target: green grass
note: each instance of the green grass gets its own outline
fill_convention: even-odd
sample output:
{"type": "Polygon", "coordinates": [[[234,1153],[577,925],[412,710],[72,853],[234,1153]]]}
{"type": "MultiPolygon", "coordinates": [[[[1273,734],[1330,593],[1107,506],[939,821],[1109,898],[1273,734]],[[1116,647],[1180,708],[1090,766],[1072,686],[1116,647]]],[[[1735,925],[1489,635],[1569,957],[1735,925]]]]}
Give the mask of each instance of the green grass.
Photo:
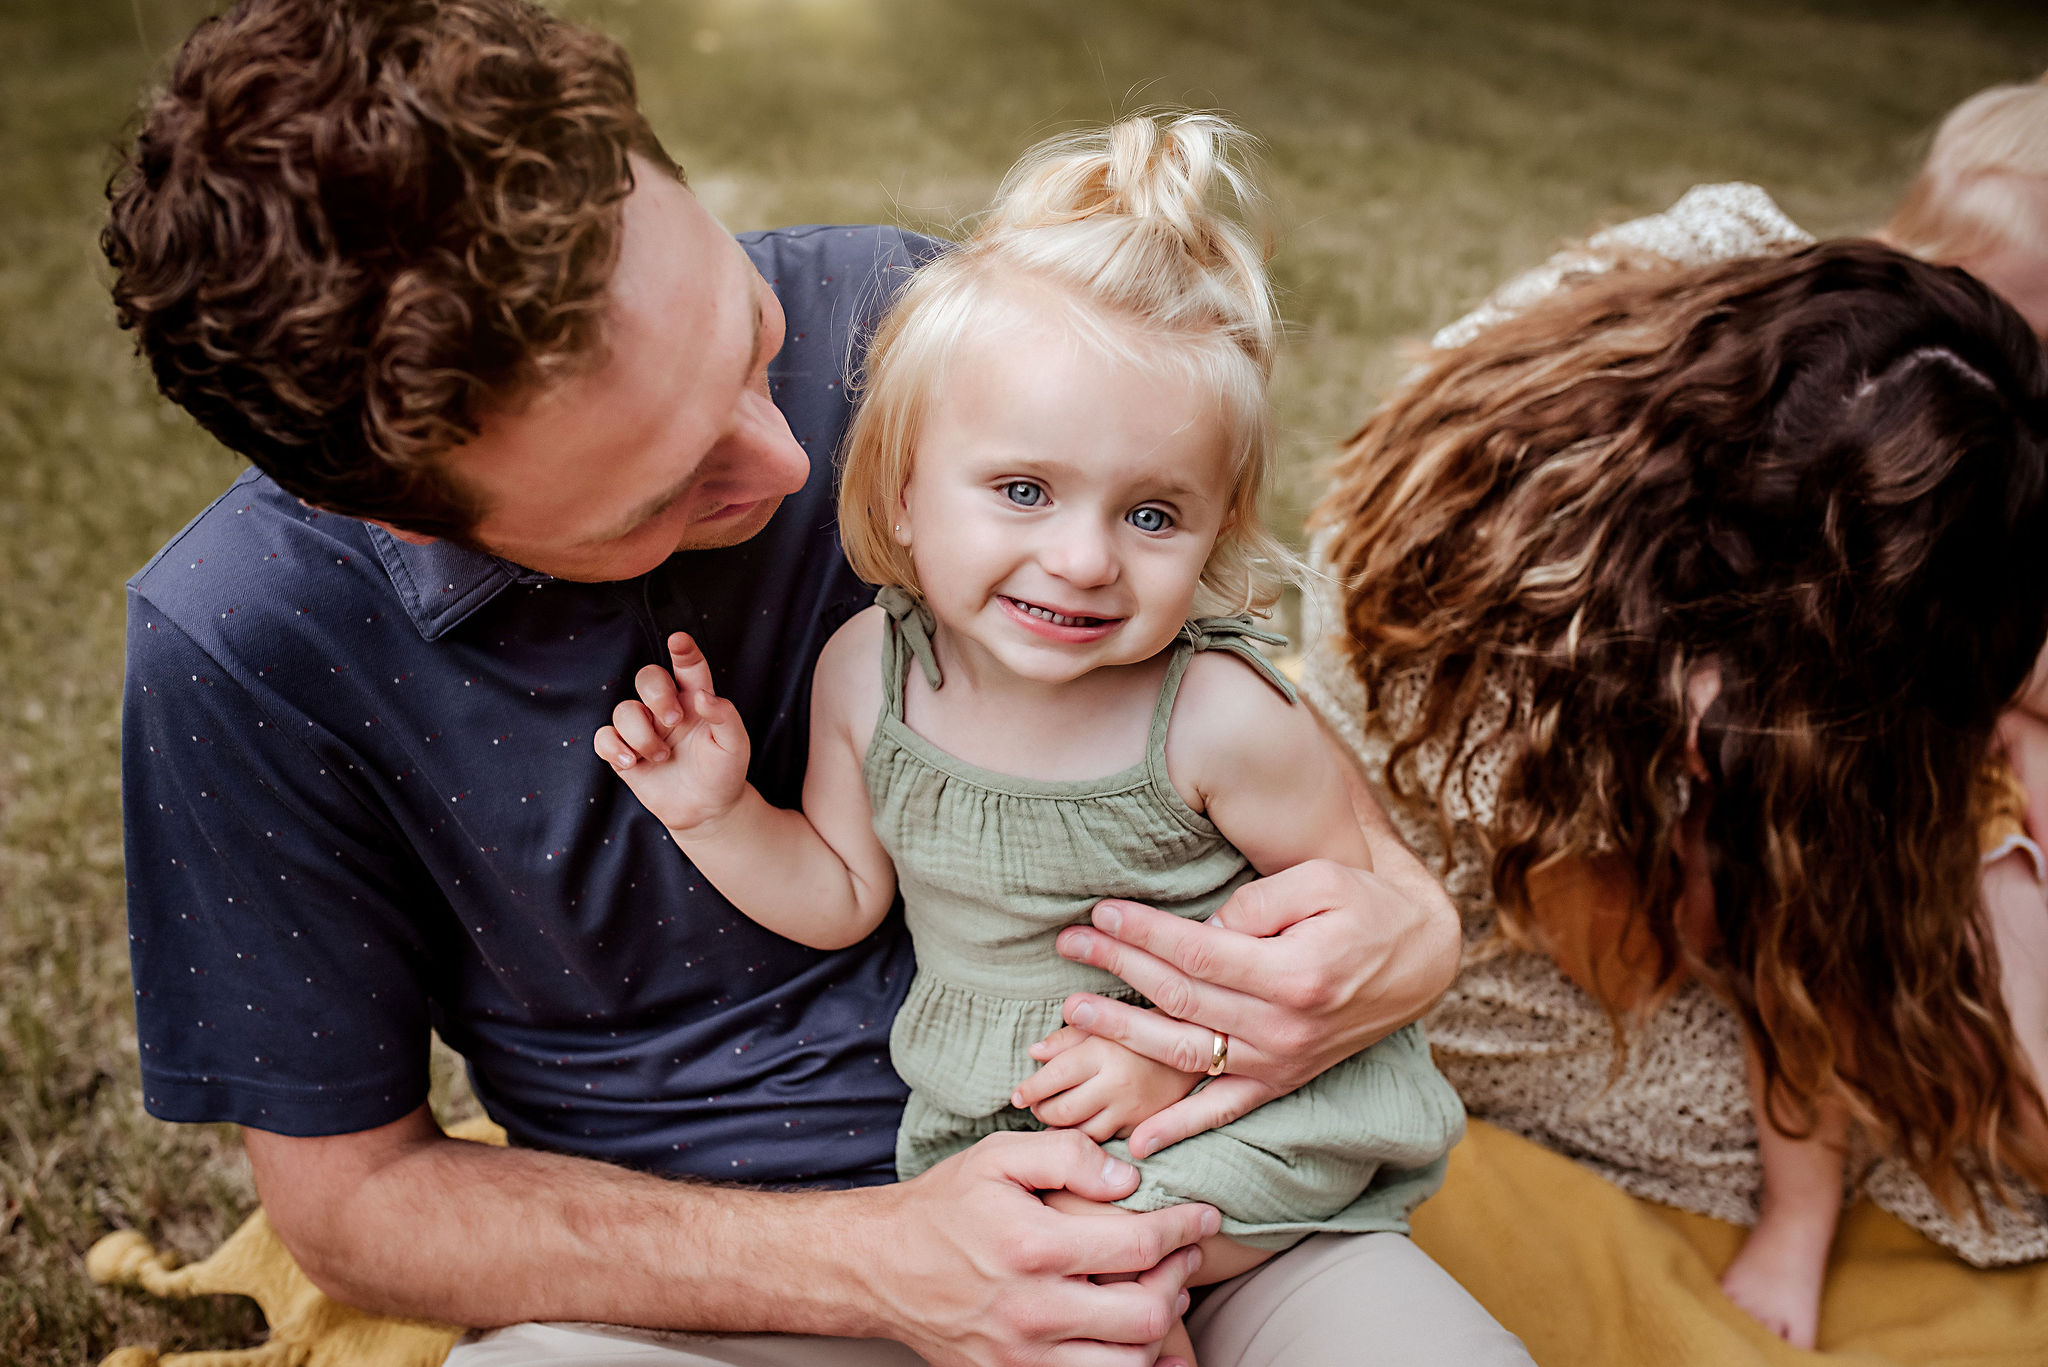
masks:
{"type": "MultiPolygon", "coordinates": [[[[649,113],[711,207],[736,229],[802,221],[898,221],[941,230],[978,208],[1016,152],[1040,134],[1155,103],[1226,109],[1264,140],[1284,238],[1275,267],[1295,335],[1276,390],[1287,446],[1274,517],[1291,528],[1314,497],[1317,464],[1398,366],[1399,344],[1454,316],[1506,276],[1597,225],[1661,207],[1698,180],[1755,179],[1815,231],[1848,231],[1880,220],[1939,113],[1976,88],[2048,67],[2048,13],[2032,5],[1660,0],[1388,0],[1127,0],[956,0],[586,0],[565,10],[618,36],[635,56],[649,113]]],[[[133,1225],[190,1255],[206,1251],[250,1208],[252,1189],[231,1132],[151,1122],[139,1102],[124,939],[117,779],[122,580],[229,479],[238,464],[157,399],[111,319],[94,240],[108,153],[161,54],[207,6],[195,0],[11,0],[0,22],[0,519],[0,1361],[42,1365],[93,1361],[122,1342],[217,1348],[252,1341],[259,1319],[242,1303],[166,1306],[85,1285],[81,1253],[107,1229],[133,1225]]]]}

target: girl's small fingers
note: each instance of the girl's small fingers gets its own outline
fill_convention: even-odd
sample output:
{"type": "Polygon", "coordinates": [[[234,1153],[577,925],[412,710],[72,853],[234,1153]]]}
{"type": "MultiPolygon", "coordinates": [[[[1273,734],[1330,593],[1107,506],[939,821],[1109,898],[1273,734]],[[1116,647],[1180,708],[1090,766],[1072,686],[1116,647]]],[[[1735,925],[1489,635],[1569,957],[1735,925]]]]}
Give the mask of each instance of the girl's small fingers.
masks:
{"type": "Polygon", "coordinates": [[[1051,1128],[1079,1128],[1102,1110],[1100,1099],[1085,1096],[1085,1089],[1069,1089],[1029,1108],[1034,1116],[1042,1123],[1051,1128]]]}
{"type": "Polygon", "coordinates": [[[668,640],[674,679],[686,692],[711,694],[715,690],[707,659],[692,637],[683,631],[670,634],[668,640]]]}
{"type": "Polygon", "coordinates": [[[750,752],[750,744],[745,724],[736,707],[730,701],[708,692],[694,692],[686,697],[685,704],[687,714],[691,722],[701,724],[701,736],[727,755],[744,760],[750,752]]]}
{"type": "Polygon", "coordinates": [[[647,708],[641,702],[621,702],[613,712],[613,725],[622,741],[644,760],[663,760],[669,757],[669,749],[647,708]]]}
{"type": "Polygon", "coordinates": [[[1012,1093],[1012,1104],[1024,1108],[1030,1108],[1043,1100],[1084,1082],[1093,1075],[1092,1071],[1070,1055],[1064,1055],[1047,1063],[1027,1078],[1012,1093]]]}
{"type": "Polygon", "coordinates": [[[1073,1127],[1098,1144],[1105,1144],[1116,1138],[1121,1127],[1119,1117],[1108,1108],[1103,1108],[1078,1125],[1073,1127]]]}
{"type": "Polygon", "coordinates": [[[683,704],[673,675],[656,665],[646,665],[636,673],[634,680],[637,695],[664,729],[672,729],[683,721],[683,704]]]}
{"type": "Polygon", "coordinates": [[[1047,1098],[1064,1090],[1067,1084],[1059,1082],[1047,1076],[1043,1068],[1016,1086],[1010,1097],[1011,1105],[1021,1109],[1032,1109],[1047,1098]]]}
{"type": "Polygon", "coordinates": [[[739,710],[732,702],[708,689],[693,690],[689,703],[698,713],[714,724],[737,719],[739,710]]]}
{"type": "Polygon", "coordinates": [[[598,757],[619,769],[631,768],[638,757],[623,740],[613,726],[606,724],[593,736],[593,748],[598,757]]]}
{"type": "MultiPolygon", "coordinates": [[[[1115,1087],[1100,1075],[1093,1075],[1032,1108],[1033,1114],[1047,1125],[1064,1128],[1081,1128],[1110,1108],[1116,1099],[1115,1087]]],[[[1090,1132],[1089,1137],[1098,1140],[1114,1137],[1115,1127],[1112,1123],[1101,1139],[1090,1132]]],[[[1102,1117],[1113,1122],[1113,1117],[1102,1117]]]]}
{"type": "Polygon", "coordinates": [[[1086,1032],[1069,1025],[1062,1025],[1043,1040],[1030,1046],[1027,1052],[1033,1059],[1043,1063],[1051,1060],[1075,1045],[1093,1037],[1086,1032]]]}

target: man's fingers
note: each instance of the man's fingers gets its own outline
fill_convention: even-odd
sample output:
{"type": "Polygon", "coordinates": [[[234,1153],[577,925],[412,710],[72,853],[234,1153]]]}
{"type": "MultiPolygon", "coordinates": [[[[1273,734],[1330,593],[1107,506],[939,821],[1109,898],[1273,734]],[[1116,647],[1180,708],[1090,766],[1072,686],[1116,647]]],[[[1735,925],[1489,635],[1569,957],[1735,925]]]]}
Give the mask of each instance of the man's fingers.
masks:
{"type": "Polygon", "coordinates": [[[1164,1273],[1160,1286],[1172,1280],[1176,1293],[1192,1270],[1183,1268],[1174,1282],[1174,1271],[1160,1268],[1178,1249],[1199,1259],[1199,1250],[1191,1246],[1220,1230],[1220,1215],[1213,1206],[1188,1202],[1151,1212],[1131,1213],[1111,1219],[1088,1215],[1061,1215],[1073,1274],[1164,1273]]]}
{"type": "MultiPolygon", "coordinates": [[[[1092,916],[1093,930],[1076,926],[1061,933],[1058,946],[1065,956],[1101,966],[1124,978],[1123,969],[1098,957],[1127,951],[1119,963],[1140,968],[1148,957],[1181,976],[1202,983],[1257,995],[1270,971],[1263,962],[1270,947],[1220,921],[1196,922],[1134,903],[1112,900],[1097,904],[1092,916]]],[[[1126,977],[1165,1011],[1177,1015],[1183,1014],[1145,987],[1126,977]]],[[[1225,909],[1261,884],[1256,882],[1239,889],[1225,909]]]]}
{"type": "Polygon", "coordinates": [[[1052,1362],[1087,1367],[1097,1364],[1135,1364],[1139,1367],[1151,1367],[1151,1352],[1184,1311],[1183,1297],[1188,1282],[1199,1268],[1202,1259],[1198,1248],[1190,1247],[1174,1253],[1135,1280],[1082,1284],[1086,1300],[1085,1313],[1092,1332],[1100,1336],[1097,1340],[1069,1340],[1053,1348],[1052,1362]],[[1144,1356],[1134,1358],[1132,1344],[1144,1348],[1144,1356]]]}
{"type": "Polygon", "coordinates": [[[1128,1143],[1134,1159],[1149,1157],[1175,1143],[1238,1119],[1279,1094],[1272,1086],[1247,1077],[1222,1076],[1184,1099],[1151,1116],[1135,1128],[1128,1143]]]}
{"type": "Polygon", "coordinates": [[[1063,1003],[1063,1014],[1069,1022],[1095,1036],[1116,1041],[1133,1051],[1181,1072],[1205,1073],[1213,1060],[1217,1030],[1230,1036],[1228,1071],[1248,1071],[1244,1066],[1262,1063],[1266,1056],[1227,1027],[1243,1017],[1247,1000],[1231,994],[1208,992],[1195,1008],[1200,1012],[1200,1023],[1141,1009],[1131,1004],[1090,994],[1073,994],[1063,1003]]]}
{"type": "MultiPolygon", "coordinates": [[[[1065,958],[1101,968],[1129,984],[1169,1017],[1213,1023],[1222,1028],[1223,998],[1242,996],[1202,983],[1155,956],[1092,929],[1072,926],[1059,934],[1056,945],[1065,958]]],[[[1068,1011],[1065,1020],[1093,1034],[1121,1038],[1115,1034],[1068,1011]]],[[[1132,1048],[1164,1062],[1173,1062],[1132,1041],[1132,1048]]],[[[1083,993],[1091,1001],[1102,1002],[1110,999],[1083,993]]]]}
{"type": "Polygon", "coordinates": [[[1126,1344],[1074,1339],[1053,1344],[1045,1359],[1049,1367],[1158,1367],[1161,1362],[1172,1363],[1174,1359],[1156,1360],[1157,1342],[1142,1344],[1126,1344]]]}
{"type": "MultiPolygon", "coordinates": [[[[1031,1133],[994,1135],[980,1141],[969,1154],[992,1163],[999,1176],[1031,1192],[1065,1190],[1089,1200],[1108,1203],[1129,1195],[1139,1184],[1136,1168],[1103,1152],[1098,1146],[1072,1130],[1031,1133]]],[[[1062,1273],[1134,1269],[1062,1268],[1062,1273]]]]}
{"type": "MultiPolygon", "coordinates": [[[[1210,919],[1208,925],[1257,938],[1277,936],[1291,926],[1338,905],[1355,892],[1355,884],[1363,872],[1325,859],[1303,862],[1241,886],[1210,919]]],[[[1219,982],[1208,974],[1197,974],[1219,982]]]]}

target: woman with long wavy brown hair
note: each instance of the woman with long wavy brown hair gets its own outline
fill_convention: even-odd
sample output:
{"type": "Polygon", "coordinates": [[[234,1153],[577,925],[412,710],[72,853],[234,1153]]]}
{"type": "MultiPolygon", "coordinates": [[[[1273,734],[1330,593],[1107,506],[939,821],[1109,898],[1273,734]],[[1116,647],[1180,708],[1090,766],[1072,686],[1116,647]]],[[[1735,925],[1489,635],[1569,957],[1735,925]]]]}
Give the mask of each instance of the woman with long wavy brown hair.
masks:
{"type": "Polygon", "coordinates": [[[1814,1305],[1841,1189],[1840,1134],[1875,1159],[1865,1190],[1974,1262],[2048,1257],[2048,1129],[1977,880],[1994,726],[2048,638],[2048,361],[2022,318],[1970,276],[1858,241],[1683,269],[1623,261],[1437,355],[1351,440],[1317,520],[1338,621],[1308,665],[1308,696],[1355,748],[1413,842],[1441,856],[1468,923],[1467,969],[1430,1025],[1439,1058],[1475,1113],[1586,1160],[1634,1193],[1742,1222],[1773,1222],[1772,1151],[1833,1163],[1833,1191],[1778,1205],[1822,1221],[1817,1250],[1804,1250],[1814,1305]]]}

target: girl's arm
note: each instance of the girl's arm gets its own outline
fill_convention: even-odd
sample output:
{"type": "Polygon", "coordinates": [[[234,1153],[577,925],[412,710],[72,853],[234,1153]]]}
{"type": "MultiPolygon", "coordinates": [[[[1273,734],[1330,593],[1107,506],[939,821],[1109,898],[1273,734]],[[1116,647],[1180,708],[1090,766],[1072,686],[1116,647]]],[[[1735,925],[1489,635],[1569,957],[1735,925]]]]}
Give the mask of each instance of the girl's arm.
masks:
{"type": "Polygon", "coordinates": [[[639,700],[622,703],[593,741],[597,753],[609,762],[711,883],[752,920],[781,935],[818,949],[840,949],[868,935],[887,913],[895,892],[894,867],[874,835],[861,763],[863,701],[880,702],[876,675],[877,628],[872,610],[848,622],[828,643],[814,674],[809,757],[802,812],[775,808],[745,780],[751,746],[735,707],[715,694],[706,658],[685,632],[670,636],[671,669],[648,665],[635,678],[639,700]]]}

